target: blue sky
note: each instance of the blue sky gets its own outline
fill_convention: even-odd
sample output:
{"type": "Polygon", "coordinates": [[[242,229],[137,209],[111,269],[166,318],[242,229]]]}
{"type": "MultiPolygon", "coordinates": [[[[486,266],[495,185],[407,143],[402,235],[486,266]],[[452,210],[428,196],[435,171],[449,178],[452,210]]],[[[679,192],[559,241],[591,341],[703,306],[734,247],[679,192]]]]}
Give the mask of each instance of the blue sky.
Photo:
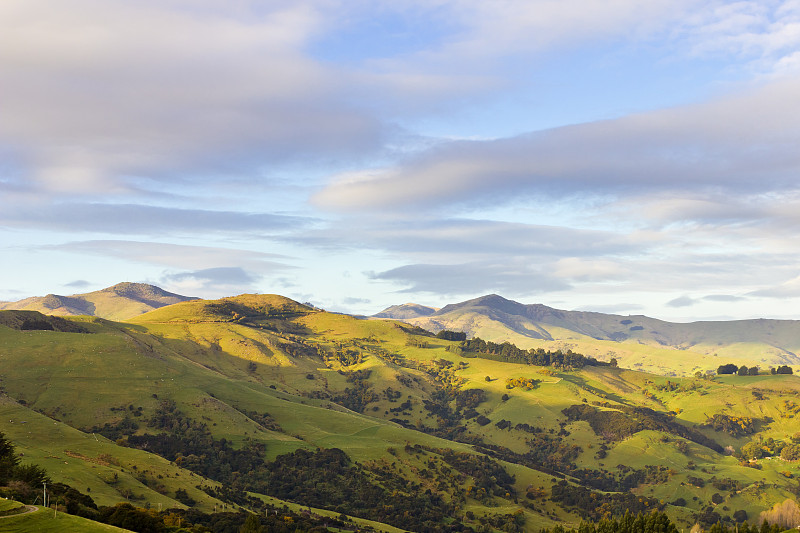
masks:
{"type": "Polygon", "coordinates": [[[0,300],[95,290],[122,281],[150,282],[178,293],[212,298],[248,292],[277,293],[333,310],[368,314],[410,300],[435,307],[492,292],[526,303],[682,320],[763,317],[800,318],[800,1],[768,1],[421,1],[73,0],[3,0],[0,9],[0,300]]]}

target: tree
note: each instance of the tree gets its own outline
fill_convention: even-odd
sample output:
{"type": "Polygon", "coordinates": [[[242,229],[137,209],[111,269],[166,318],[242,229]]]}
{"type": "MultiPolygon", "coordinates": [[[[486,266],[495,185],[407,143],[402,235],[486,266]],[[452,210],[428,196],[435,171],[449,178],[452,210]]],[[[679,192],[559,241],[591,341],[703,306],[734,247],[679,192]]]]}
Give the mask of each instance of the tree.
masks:
{"type": "Polygon", "coordinates": [[[738,369],[737,365],[731,363],[731,364],[720,365],[717,370],[717,374],[722,375],[728,374],[732,374],[736,373],[738,369]]]}
{"type": "Polygon", "coordinates": [[[783,447],[780,454],[781,458],[787,461],[795,461],[800,460],[800,445],[796,444],[788,444],[783,447]]]}
{"type": "Polygon", "coordinates": [[[258,516],[254,514],[250,514],[240,528],[238,533],[259,533],[264,531],[261,526],[258,516]]]}
{"type": "Polygon", "coordinates": [[[793,372],[792,368],[786,365],[782,365],[777,368],[776,371],[777,374],[793,374],[793,372]]]}
{"type": "Polygon", "coordinates": [[[745,365],[740,366],[737,373],[740,376],[744,376],[748,375],[749,371],[748,367],[745,365]]]}
{"type": "Polygon", "coordinates": [[[800,508],[792,499],[788,499],[781,503],[775,504],[770,510],[761,512],[758,520],[771,524],[777,524],[785,528],[793,528],[800,524],[800,508]]]}
{"type": "Polygon", "coordinates": [[[0,485],[5,485],[11,478],[19,462],[18,458],[16,455],[14,446],[6,439],[4,434],[0,431],[0,485]]]}
{"type": "Polygon", "coordinates": [[[746,459],[760,459],[763,455],[763,448],[761,444],[757,441],[752,441],[742,446],[742,456],[746,459]]]}
{"type": "Polygon", "coordinates": [[[756,376],[759,375],[759,368],[756,366],[752,367],[750,367],[748,371],[748,374],[752,376],[756,376]]]}

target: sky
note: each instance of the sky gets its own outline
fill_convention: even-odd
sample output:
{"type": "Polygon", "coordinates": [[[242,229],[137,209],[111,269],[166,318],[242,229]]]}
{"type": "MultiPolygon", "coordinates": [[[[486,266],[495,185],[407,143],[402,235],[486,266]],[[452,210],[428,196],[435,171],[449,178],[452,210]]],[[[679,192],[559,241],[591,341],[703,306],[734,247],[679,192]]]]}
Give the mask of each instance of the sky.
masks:
{"type": "Polygon", "coordinates": [[[0,300],[11,301],[34,295],[86,293],[124,281],[151,283],[180,294],[210,298],[246,293],[277,293],[333,311],[373,315],[389,305],[411,302],[437,307],[492,293],[524,303],[540,303],[561,309],[647,315],[672,321],[800,317],[800,1],[622,0],[273,0],[2,0],[0,8],[0,300]]]}

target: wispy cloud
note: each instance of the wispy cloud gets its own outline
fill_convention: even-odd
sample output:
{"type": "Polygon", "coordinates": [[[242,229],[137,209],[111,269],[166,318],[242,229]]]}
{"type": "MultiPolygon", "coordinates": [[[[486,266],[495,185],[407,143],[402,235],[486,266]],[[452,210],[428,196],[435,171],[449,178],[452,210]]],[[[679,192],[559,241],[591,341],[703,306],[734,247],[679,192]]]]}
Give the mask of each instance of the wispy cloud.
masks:
{"type": "Polygon", "coordinates": [[[45,247],[46,249],[75,254],[104,257],[159,267],[162,273],[156,279],[148,280],[174,292],[185,294],[198,294],[212,298],[247,292],[258,292],[261,283],[268,277],[291,271],[294,267],[286,262],[289,258],[281,255],[237,249],[202,246],[180,245],[165,243],[116,240],[96,240],[75,242],[45,247]]]}
{"type": "Polygon", "coordinates": [[[556,129],[492,141],[453,142],[395,167],[380,171],[346,175],[335,180],[315,197],[315,202],[322,207],[345,210],[422,209],[483,199],[487,204],[524,195],[531,198],[560,198],[580,192],[584,194],[624,194],[680,190],[703,191],[714,189],[751,193],[795,189],[800,157],[794,147],[800,144],[800,134],[796,126],[800,118],[800,82],[799,78],[774,83],[725,100],[556,129]]]}
{"type": "Polygon", "coordinates": [[[496,292],[504,294],[534,295],[546,292],[569,290],[569,284],[551,274],[545,269],[526,262],[502,260],[501,261],[446,265],[438,264],[418,264],[408,265],[369,275],[375,281],[390,281],[396,284],[407,285],[398,292],[411,293],[430,293],[450,296],[496,292]]]}
{"type": "Polygon", "coordinates": [[[678,308],[683,307],[688,307],[694,305],[696,302],[696,300],[688,296],[684,295],[684,296],[679,297],[669,301],[666,305],[670,307],[674,307],[678,308]]]}
{"type": "Polygon", "coordinates": [[[8,206],[0,212],[0,226],[32,228],[38,228],[59,232],[87,232],[132,235],[156,235],[224,233],[278,232],[288,229],[296,229],[312,223],[312,218],[268,213],[254,213],[192,209],[135,204],[85,203],[28,204],[8,206]]]}
{"type": "Polygon", "coordinates": [[[203,294],[209,297],[220,297],[234,295],[243,292],[252,292],[256,290],[258,283],[263,277],[239,267],[218,267],[192,271],[163,274],[158,283],[173,290],[182,291],[189,294],[203,294]]]}
{"type": "Polygon", "coordinates": [[[800,276],[797,276],[782,283],[767,287],[751,292],[750,295],[758,297],[775,298],[789,298],[800,297],[800,276]]]}
{"type": "Polygon", "coordinates": [[[42,247],[42,249],[89,255],[96,255],[193,271],[212,271],[219,268],[233,268],[242,267],[252,271],[263,273],[288,269],[293,267],[281,261],[290,259],[282,255],[229,248],[181,245],[167,243],[115,240],[95,240],[91,241],[80,241],[42,247]]]}

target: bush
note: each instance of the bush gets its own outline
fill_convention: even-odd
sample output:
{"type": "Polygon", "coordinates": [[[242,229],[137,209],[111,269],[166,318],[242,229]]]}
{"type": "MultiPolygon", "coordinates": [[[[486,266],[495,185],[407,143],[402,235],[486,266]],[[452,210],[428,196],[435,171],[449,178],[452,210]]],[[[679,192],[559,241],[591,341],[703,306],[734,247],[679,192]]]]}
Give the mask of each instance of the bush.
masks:
{"type": "Polygon", "coordinates": [[[490,419],[483,415],[481,415],[477,417],[476,421],[480,426],[484,426],[490,423],[491,421],[490,419]]]}

